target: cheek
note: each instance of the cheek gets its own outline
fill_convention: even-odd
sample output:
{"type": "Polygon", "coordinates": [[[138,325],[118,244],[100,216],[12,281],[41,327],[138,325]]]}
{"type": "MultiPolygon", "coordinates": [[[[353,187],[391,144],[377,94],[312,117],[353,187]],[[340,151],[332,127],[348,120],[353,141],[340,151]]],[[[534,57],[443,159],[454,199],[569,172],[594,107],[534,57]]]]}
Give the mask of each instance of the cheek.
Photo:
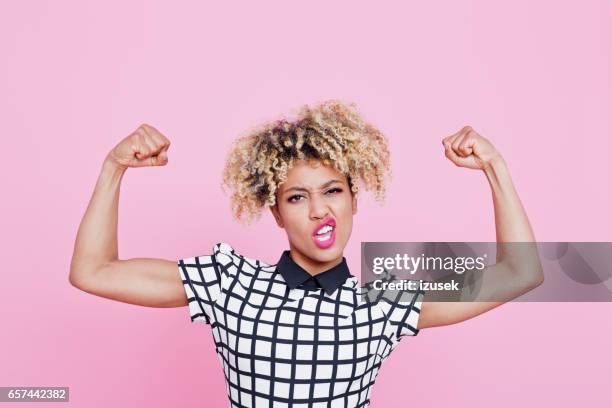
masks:
{"type": "Polygon", "coordinates": [[[349,197],[342,200],[342,202],[338,202],[334,209],[335,213],[339,215],[343,218],[352,217],[353,212],[353,208],[352,201],[349,195],[349,197]]]}
{"type": "Polygon", "coordinates": [[[341,214],[341,220],[338,220],[345,226],[342,230],[345,235],[348,236],[352,230],[353,216],[352,202],[348,200],[348,202],[344,204],[342,208],[338,214],[341,214]]]}
{"type": "Polygon", "coordinates": [[[307,214],[305,215],[302,206],[295,205],[285,207],[283,214],[283,219],[285,222],[285,228],[288,234],[302,234],[304,229],[306,229],[304,220],[307,220],[307,214]]]}
{"type": "Polygon", "coordinates": [[[350,234],[352,230],[352,217],[348,217],[343,221],[344,228],[342,228],[343,235],[347,236],[350,235],[350,234]]]}

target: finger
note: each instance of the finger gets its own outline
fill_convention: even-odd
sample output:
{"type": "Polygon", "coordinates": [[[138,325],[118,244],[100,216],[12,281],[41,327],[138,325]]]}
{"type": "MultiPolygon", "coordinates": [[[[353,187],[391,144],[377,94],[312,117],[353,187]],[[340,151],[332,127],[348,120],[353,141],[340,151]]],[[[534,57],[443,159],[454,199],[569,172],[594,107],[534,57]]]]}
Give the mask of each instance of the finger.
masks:
{"type": "Polygon", "coordinates": [[[153,155],[149,155],[148,157],[141,159],[136,160],[133,165],[133,167],[148,167],[160,165],[160,159],[158,159],[158,156],[153,155]]]}
{"type": "Polygon", "coordinates": [[[466,125],[459,131],[459,135],[453,140],[452,146],[456,153],[462,156],[467,156],[472,153],[469,149],[465,150],[461,149],[461,146],[469,136],[470,134],[475,133],[470,125],[466,125]]]}
{"type": "Polygon", "coordinates": [[[465,156],[470,156],[473,152],[473,147],[476,143],[476,137],[473,135],[475,134],[471,132],[467,134],[466,134],[462,141],[461,142],[458,147],[459,152],[465,156]]]}
{"type": "Polygon", "coordinates": [[[455,153],[461,156],[464,154],[460,151],[459,147],[464,140],[467,134],[463,133],[456,138],[454,140],[451,145],[451,146],[455,153]]]}
{"type": "Polygon", "coordinates": [[[149,134],[158,133],[160,133],[154,126],[144,123],[140,126],[149,134]]]}
{"type": "Polygon", "coordinates": [[[142,143],[139,143],[136,148],[135,158],[138,160],[146,160],[150,155],[148,148],[144,147],[142,143]]]}
{"type": "Polygon", "coordinates": [[[168,161],[167,158],[165,151],[164,151],[160,153],[161,154],[151,156],[150,159],[150,165],[153,166],[161,166],[166,165],[168,161]]]}
{"type": "Polygon", "coordinates": [[[155,150],[156,154],[160,154],[159,153],[164,150],[167,150],[168,146],[168,144],[165,139],[165,137],[159,133],[155,132],[149,135],[155,145],[155,150]]]}
{"type": "Polygon", "coordinates": [[[467,134],[468,133],[474,130],[473,129],[470,125],[469,125],[464,126],[461,130],[461,133],[467,134]]]}
{"type": "Polygon", "coordinates": [[[151,166],[151,156],[149,156],[149,157],[141,159],[138,159],[134,160],[131,166],[134,167],[147,167],[151,166]]]}
{"type": "Polygon", "coordinates": [[[152,154],[156,156],[160,156],[160,161],[155,165],[162,166],[168,163],[168,149],[170,146],[170,141],[162,134],[156,129],[150,126],[144,130],[149,134],[149,139],[153,142],[155,146],[152,154]]]}
{"type": "Polygon", "coordinates": [[[144,140],[148,147],[152,155],[156,155],[162,149],[158,142],[154,135],[156,133],[155,129],[151,128],[146,125],[143,125],[142,128],[144,135],[145,135],[144,140]]]}
{"type": "Polygon", "coordinates": [[[455,164],[457,164],[457,163],[460,158],[452,148],[451,144],[447,142],[445,146],[445,155],[449,160],[455,164]]]}
{"type": "Polygon", "coordinates": [[[167,151],[169,147],[168,145],[162,145],[160,148],[159,152],[155,155],[158,159],[158,161],[157,165],[163,165],[167,164],[168,160],[168,153],[167,151]]]}
{"type": "Polygon", "coordinates": [[[159,140],[162,145],[163,143],[164,147],[169,147],[171,143],[169,139],[164,136],[160,131],[155,128],[151,126],[150,125],[147,129],[147,130],[150,135],[154,136],[155,140],[159,140]]]}
{"type": "Polygon", "coordinates": [[[443,139],[443,145],[450,144],[452,144],[457,137],[461,135],[461,131],[459,131],[443,139]]]}
{"type": "Polygon", "coordinates": [[[154,127],[150,125],[144,123],[143,127],[148,135],[152,137],[153,137],[153,139],[160,142],[160,144],[166,145],[170,146],[170,140],[165,137],[161,132],[154,127]]]}
{"type": "Polygon", "coordinates": [[[468,126],[465,126],[462,128],[457,132],[443,139],[443,145],[446,145],[447,143],[452,145],[455,141],[472,128],[468,126]]]}
{"type": "Polygon", "coordinates": [[[168,150],[168,146],[164,146],[160,152],[159,151],[158,157],[160,157],[160,159],[165,160],[167,164],[168,159],[168,155],[167,150],[168,150]]]}
{"type": "Polygon", "coordinates": [[[471,157],[469,158],[465,158],[460,156],[450,146],[445,149],[445,154],[447,158],[457,166],[460,167],[467,167],[470,165],[471,161],[471,157]]]}
{"type": "Polygon", "coordinates": [[[460,136],[459,132],[458,132],[454,134],[445,138],[444,138],[442,142],[445,148],[450,147],[454,141],[458,136],[460,136]]]}
{"type": "Polygon", "coordinates": [[[145,139],[150,150],[150,156],[147,160],[149,166],[162,166],[168,163],[168,159],[167,152],[168,146],[163,139],[161,134],[157,132],[153,129],[144,130],[147,135],[145,139]]]}
{"type": "Polygon", "coordinates": [[[140,160],[142,160],[148,158],[151,154],[150,149],[147,144],[145,140],[145,136],[143,135],[142,131],[138,132],[137,131],[135,147],[136,149],[136,157],[140,160]]]}
{"type": "Polygon", "coordinates": [[[144,135],[143,140],[147,147],[149,152],[148,156],[143,158],[146,166],[162,166],[168,164],[168,159],[167,150],[169,146],[169,141],[160,133],[156,129],[149,126],[143,125],[141,130],[144,135]]]}
{"type": "Polygon", "coordinates": [[[168,155],[167,151],[169,146],[165,145],[167,146],[160,146],[158,152],[152,156],[156,159],[155,165],[163,165],[167,164],[168,160],[168,155]]]}
{"type": "Polygon", "coordinates": [[[150,136],[145,136],[144,140],[150,152],[150,155],[153,156],[157,155],[161,149],[157,144],[154,139],[150,136]]]}

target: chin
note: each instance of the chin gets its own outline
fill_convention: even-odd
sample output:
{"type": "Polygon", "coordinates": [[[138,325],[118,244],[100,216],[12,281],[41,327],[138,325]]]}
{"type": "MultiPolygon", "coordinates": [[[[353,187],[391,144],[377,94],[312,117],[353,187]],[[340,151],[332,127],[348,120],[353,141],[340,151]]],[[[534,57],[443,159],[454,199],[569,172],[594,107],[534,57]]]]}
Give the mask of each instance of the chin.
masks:
{"type": "Polygon", "coordinates": [[[313,254],[313,258],[321,262],[328,262],[333,260],[337,258],[341,253],[341,252],[335,249],[328,249],[322,250],[318,248],[317,248],[315,253],[313,254]]]}
{"type": "Polygon", "coordinates": [[[343,239],[337,239],[329,248],[319,248],[312,240],[309,242],[304,242],[303,238],[298,241],[293,241],[294,243],[301,242],[294,246],[305,256],[317,262],[330,262],[340,257],[343,253],[344,248],[346,244],[343,239]]]}
{"type": "Polygon", "coordinates": [[[344,247],[340,243],[336,241],[330,248],[322,249],[313,244],[314,248],[313,252],[314,258],[320,261],[325,262],[331,261],[337,258],[342,255],[344,247]]]}

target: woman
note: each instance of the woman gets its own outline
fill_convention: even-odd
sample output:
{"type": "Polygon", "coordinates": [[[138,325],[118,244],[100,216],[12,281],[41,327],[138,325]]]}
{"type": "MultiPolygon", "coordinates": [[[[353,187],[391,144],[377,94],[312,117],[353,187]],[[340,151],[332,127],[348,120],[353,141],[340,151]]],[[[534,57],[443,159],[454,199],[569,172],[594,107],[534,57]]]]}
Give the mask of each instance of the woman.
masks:
{"type": "MultiPolygon", "coordinates": [[[[538,257],[501,258],[482,275],[482,299],[496,298],[487,302],[433,302],[419,289],[398,300],[382,297],[376,301],[364,301],[356,278],[349,271],[343,252],[352,231],[352,220],[357,211],[357,198],[360,182],[381,201],[385,191],[385,176],[390,173],[390,156],[384,135],[362,119],[353,106],[329,100],[314,107],[303,107],[294,121],[280,120],[264,124],[241,136],[228,156],[223,182],[233,190],[232,207],[235,219],[252,221],[268,206],[279,227],[286,231],[289,248],[273,266],[237,253],[228,243],[217,243],[210,254],[173,261],[154,259],[117,259],[117,213],[120,183],[126,168],[167,165],[170,141],[153,127],[144,124],[118,144],[107,156],[90,203],[78,231],[70,274],[70,283],[86,292],[129,303],[155,307],[189,306],[191,320],[211,324],[216,350],[223,364],[231,407],[290,406],[368,407],[371,391],[380,365],[404,336],[417,334],[424,328],[456,323],[481,314],[538,286],[544,280],[538,257]]],[[[492,189],[498,242],[535,241],[529,222],[513,186],[503,158],[488,141],[468,126],[443,140],[446,157],[458,166],[484,171],[492,189]]]]}

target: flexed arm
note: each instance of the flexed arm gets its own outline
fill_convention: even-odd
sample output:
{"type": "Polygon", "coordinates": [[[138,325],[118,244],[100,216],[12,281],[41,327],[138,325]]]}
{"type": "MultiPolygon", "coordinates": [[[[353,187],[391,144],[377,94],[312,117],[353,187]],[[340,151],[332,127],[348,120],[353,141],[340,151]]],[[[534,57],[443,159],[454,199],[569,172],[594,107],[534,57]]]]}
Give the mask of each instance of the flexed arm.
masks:
{"type": "Polygon", "coordinates": [[[70,269],[69,280],[72,285],[86,292],[111,299],[133,304],[155,307],[171,307],[187,305],[187,299],[178,271],[176,262],[161,259],[141,258],[122,260],[118,258],[117,228],[118,220],[118,205],[121,181],[128,167],[164,166],[168,163],[167,152],[171,142],[152,126],[142,125],[113,148],[104,161],[93,194],[78,230],[70,269]]]}
{"type": "Polygon", "coordinates": [[[456,133],[442,140],[446,157],[457,166],[483,171],[491,187],[495,215],[496,237],[498,244],[498,255],[497,263],[474,275],[479,282],[480,291],[477,299],[494,299],[494,301],[436,302],[427,300],[433,298],[426,293],[417,328],[422,328],[452,324],[466,320],[481,314],[519,296],[540,285],[544,278],[539,257],[535,248],[535,238],[526,213],[512,182],[508,168],[503,158],[489,141],[474,131],[470,126],[466,126],[456,133]],[[512,242],[534,243],[533,246],[500,245],[512,242]]]}

